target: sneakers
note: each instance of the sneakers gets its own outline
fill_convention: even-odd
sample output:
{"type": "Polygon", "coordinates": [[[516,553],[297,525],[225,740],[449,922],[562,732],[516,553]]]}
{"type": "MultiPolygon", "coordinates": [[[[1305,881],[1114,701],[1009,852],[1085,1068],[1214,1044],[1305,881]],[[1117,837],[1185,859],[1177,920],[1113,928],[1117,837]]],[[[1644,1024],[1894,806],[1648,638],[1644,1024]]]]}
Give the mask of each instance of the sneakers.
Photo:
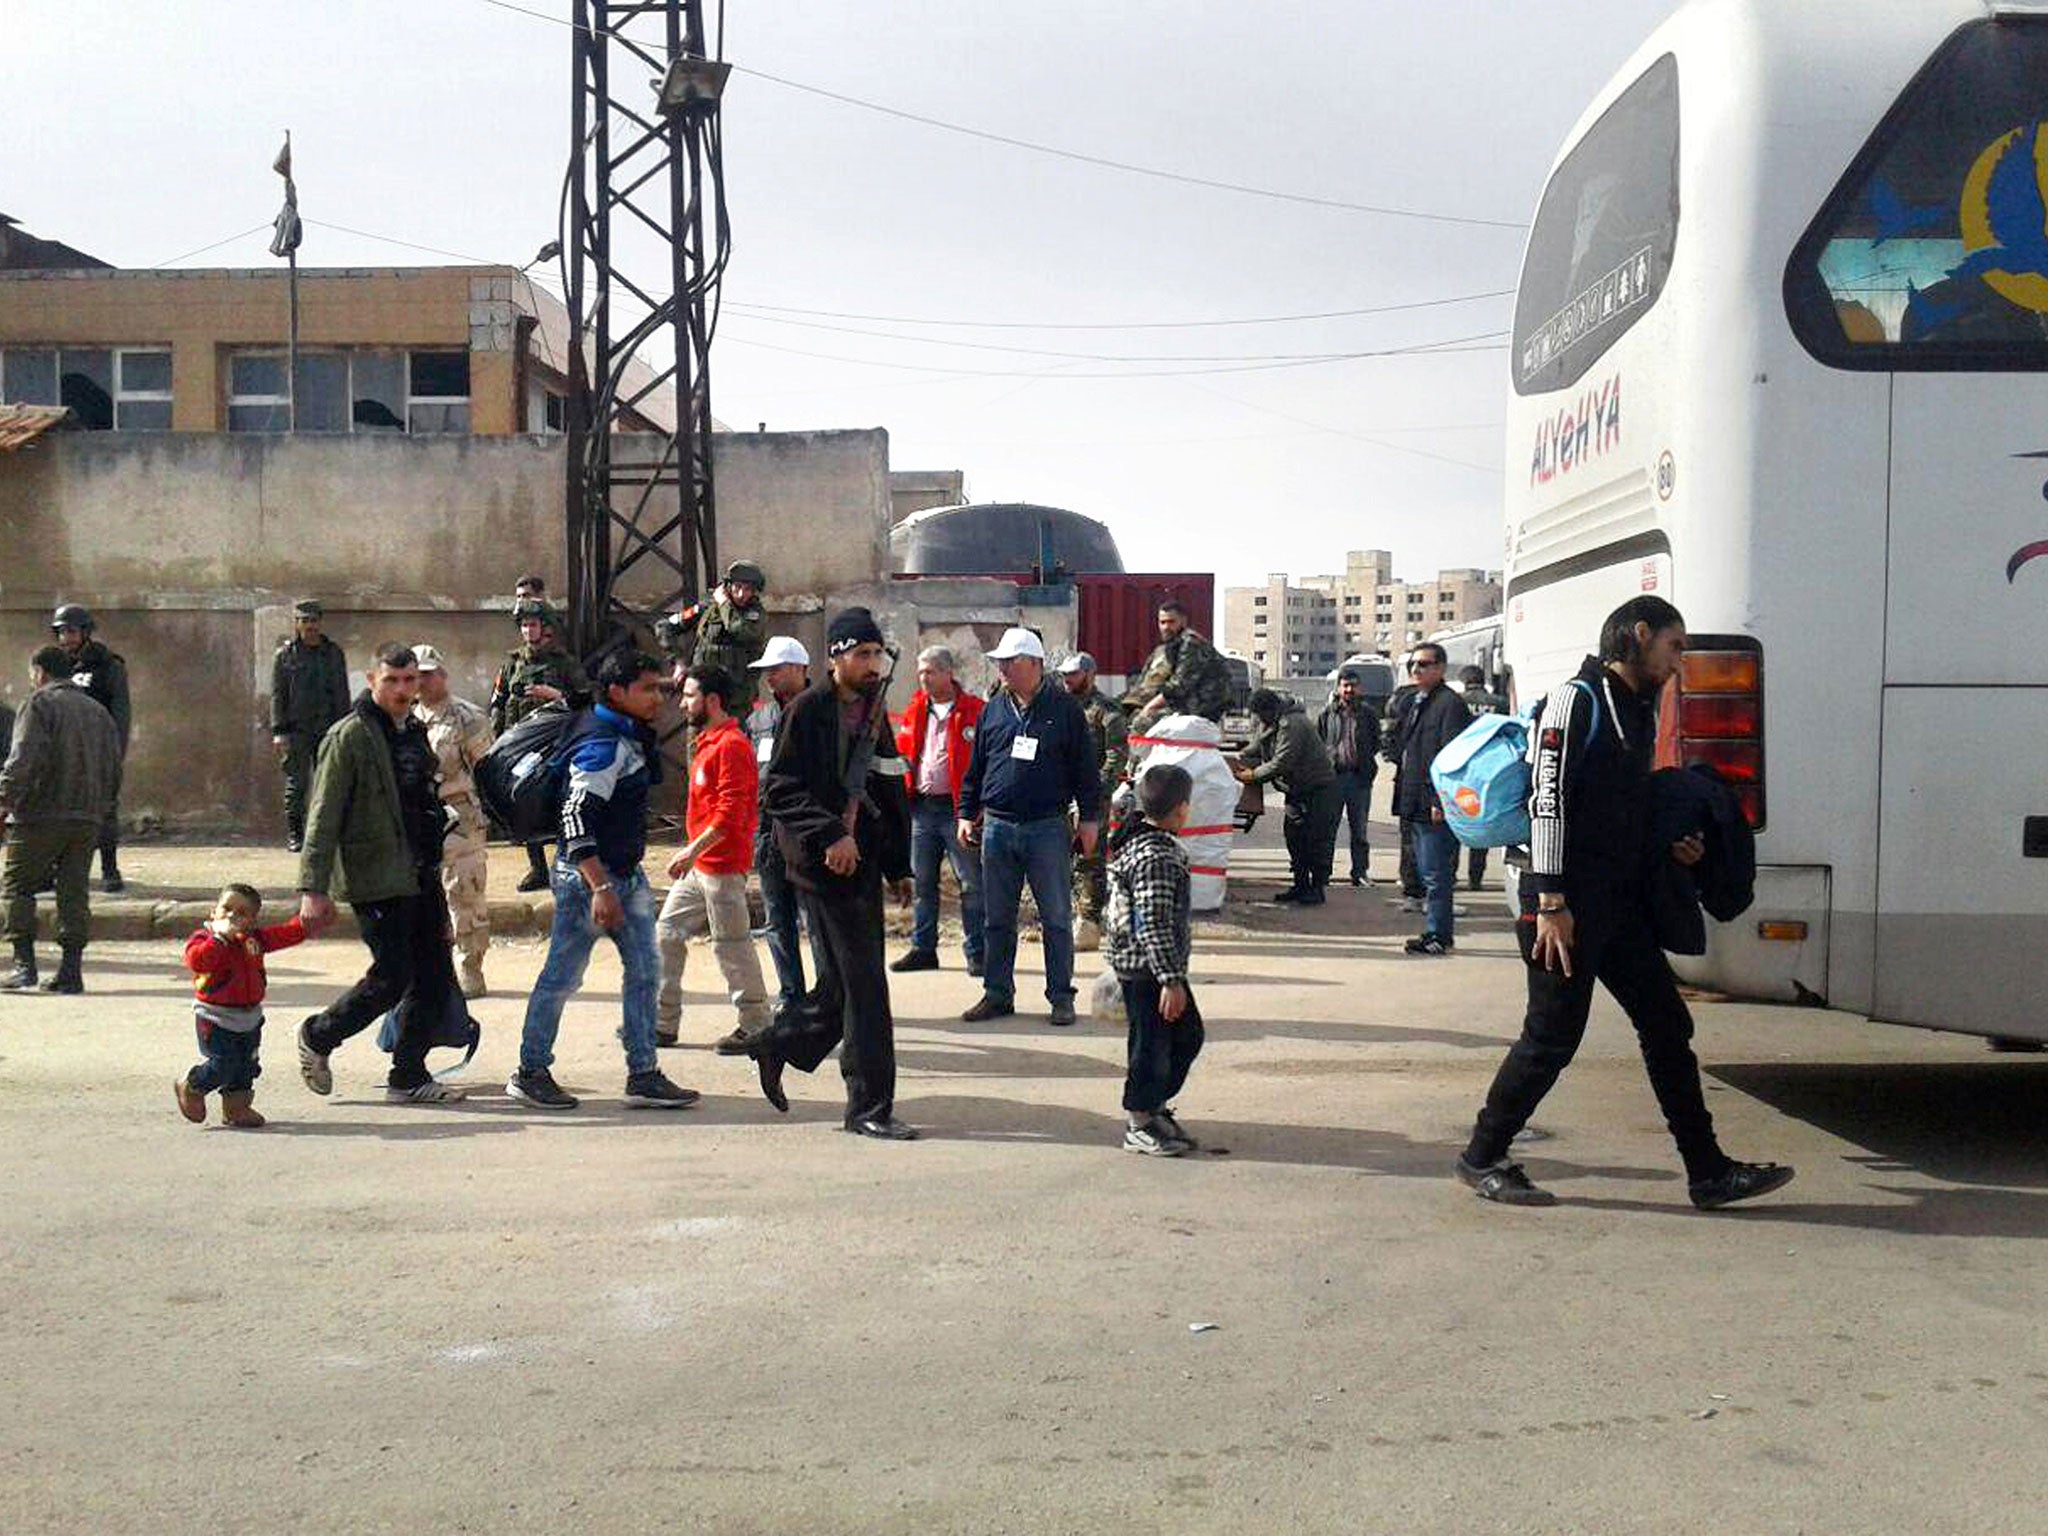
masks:
{"type": "Polygon", "coordinates": [[[441,1082],[431,1079],[409,1087],[386,1083],[385,1101],[390,1104],[440,1104],[458,1102],[466,1098],[466,1088],[441,1082]]]}
{"type": "Polygon", "coordinates": [[[872,1116],[855,1119],[843,1127],[849,1133],[873,1139],[908,1141],[919,1139],[919,1133],[915,1128],[893,1117],[879,1117],[872,1116]]]}
{"type": "Polygon", "coordinates": [[[326,1096],[332,1093],[333,1083],[328,1054],[318,1052],[310,1045],[308,1035],[312,1021],[310,1017],[302,1022],[296,1036],[298,1066],[306,1087],[317,1095],[326,1096]]]}
{"type": "Polygon", "coordinates": [[[1425,908],[1423,899],[1418,897],[1404,896],[1398,899],[1398,907],[1401,912],[1409,914],[1421,914],[1425,908]]]}
{"type": "Polygon", "coordinates": [[[754,1037],[766,1028],[765,1024],[752,1031],[742,1027],[737,1027],[714,1043],[712,1047],[716,1055],[742,1057],[750,1055],[754,1037]]]}
{"type": "Polygon", "coordinates": [[[1530,1207],[1554,1206],[1557,1202],[1555,1195],[1534,1185],[1520,1164],[1503,1161],[1484,1168],[1471,1164],[1461,1153],[1456,1162],[1456,1176],[1482,1199],[1497,1203],[1530,1207]]]}
{"type": "Polygon", "coordinates": [[[549,873],[543,869],[529,869],[528,873],[517,883],[516,890],[520,893],[531,893],[549,889],[551,884],[549,873]]]}
{"type": "Polygon", "coordinates": [[[1689,1183],[1688,1190],[1692,1205],[1701,1210],[1715,1209],[1775,1191],[1792,1181],[1796,1171],[1790,1166],[1771,1163],[1747,1163],[1731,1161],[1725,1171],[1714,1179],[1689,1183]]]}
{"type": "Polygon", "coordinates": [[[1353,872],[1349,878],[1349,882],[1353,887],[1368,888],[1374,884],[1371,874],[1361,872],[1353,872]]]}
{"type": "Polygon", "coordinates": [[[1127,1125],[1121,1145],[1125,1151],[1153,1157],[1180,1157],[1189,1149],[1187,1143],[1174,1136],[1160,1116],[1155,1115],[1139,1126],[1127,1125]]]}
{"type": "Polygon", "coordinates": [[[1303,888],[1299,886],[1291,886],[1276,893],[1270,898],[1272,902],[1279,904],[1288,904],[1300,902],[1303,898],[1303,888]]]}
{"type": "Polygon", "coordinates": [[[1049,1022],[1052,1026],[1071,1027],[1077,1023],[1077,1015],[1075,1004],[1070,1000],[1051,1004],[1049,1022]]]}
{"type": "Polygon", "coordinates": [[[553,1111],[573,1111],[579,1106],[579,1100],[562,1089],[546,1068],[535,1071],[517,1070],[506,1082],[506,1092],[512,1098],[539,1109],[553,1111]]]}
{"type": "Polygon", "coordinates": [[[925,971],[934,971],[940,968],[939,958],[934,950],[913,948],[888,965],[889,970],[897,974],[925,971]]]}
{"type": "Polygon", "coordinates": [[[1014,1012],[1014,1005],[985,994],[982,998],[963,1012],[960,1017],[963,1022],[976,1023],[1011,1016],[1014,1012]]]}
{"type": "Polygon", "coordinates": [[[207,1114],[205,1095],[194,1090],[185,1076],[181,1075],[174,1082],[174,1096],[178,1109],[185,1119],[194,1124],[204,1124],[207,1114]]]}
{"type": "Polygon", "coordinates": [[[696,1104],[701,1096],[697,1091],[677,1086],[671,1082],[658,1069],[629,1075],[622,1102],[628,1108],[682,1109],[696,1104]]]}
{"type": "Polygon", "coordinates": [[[1441,938],[1433,934],[1425,934],[1406,942],[1404,949],[1408,954],[1431,956],[1445,956],[1451,954],[1454,948],[1454,940],[1441,938]]]}
{"type": "Polygon", "coordinates": [[[1187,1151],[1199,1150],[1199,1142],[1185,1131],[1178,1121],[1173,1110],[1169,1107],[1162,1107],[1153,1117],[1155,1125],[1161,1125],[1173,1139],[1179,1141],[1187,1151]]]}

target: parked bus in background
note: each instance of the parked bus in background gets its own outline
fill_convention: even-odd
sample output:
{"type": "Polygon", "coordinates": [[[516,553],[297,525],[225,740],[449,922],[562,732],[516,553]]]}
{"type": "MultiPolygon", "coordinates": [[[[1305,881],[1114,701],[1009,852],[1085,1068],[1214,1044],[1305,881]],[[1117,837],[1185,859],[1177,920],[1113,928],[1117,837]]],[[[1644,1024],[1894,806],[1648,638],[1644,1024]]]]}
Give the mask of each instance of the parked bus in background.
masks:
{"type": "Polygon", "coordinates": [[[1666,596],[1686,615],[1691,647],[1660,718],[1663,760],[1712,763],[1736,785],[1758,833],[1756,905],[1680,973],[1736,996],[1825,1002],[1885,1021],[2048,1041],[2048,780],[2040,761],[2048,735],[2048,505],[2048,6],[1961,0],[1695,0],[1674,14],[1595,99],[1554,165],[1528,239],[1514,317],[1507,439],[1506,654],[1523,704],[1572,673],[1610,610],[1642,592],[1666,596]]]}
{"type": "Polygon", "coordinates": [[[1500,615],[1478,619],[1426,636],[1428,642],[1442,646],[1447,657],[1446,678],[1459,679],[1466,667],[1478,666],[1484,674],[1485,687],[1506,698],[1510,692],[1510,681],[1504,647],[1505,625],[1500,615]]]}

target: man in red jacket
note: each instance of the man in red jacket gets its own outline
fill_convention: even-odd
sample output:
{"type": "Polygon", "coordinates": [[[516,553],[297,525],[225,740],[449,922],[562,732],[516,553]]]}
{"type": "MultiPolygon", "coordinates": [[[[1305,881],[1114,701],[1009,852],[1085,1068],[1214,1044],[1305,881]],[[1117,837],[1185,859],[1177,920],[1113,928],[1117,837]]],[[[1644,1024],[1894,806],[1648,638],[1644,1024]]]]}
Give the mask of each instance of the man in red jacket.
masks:
{"type": "Polygon", "coordinates": [[[715,1043],[719,1054],[746,1054],[749,1037],[766,1028],[770,1013],[761,970],[753,945],[746,893],[758,816],[758,769],[753,745],[729,709],[740,689],[722,668],[698,664],[686,672],[681,698],[684,715],[694,733],[686,812],[686,842],[667,867],[674,880],[655,925],[662,972],[656,1012],[658,1046],[678,1044],[688,939],[707,935],[738,1018],[737,1028],[715,1043]]]}
{"type": "Polygon", "coordinates": [[[899,738],[899,750],[909,766],[906,778],[912,817],[911,855],[915,894],[911,949],[889,967],[896,973],[939,969],[937,947],[941,859],[950,863],[961,892],[964,956],[968,975],[981,976],[984,941],[978,846],[961,844],[957,834],[958,800],[984,701],[957,685],[955,656],[944,646],[923,649],[918,658],[919,689],[912,697],[899,738]]]}

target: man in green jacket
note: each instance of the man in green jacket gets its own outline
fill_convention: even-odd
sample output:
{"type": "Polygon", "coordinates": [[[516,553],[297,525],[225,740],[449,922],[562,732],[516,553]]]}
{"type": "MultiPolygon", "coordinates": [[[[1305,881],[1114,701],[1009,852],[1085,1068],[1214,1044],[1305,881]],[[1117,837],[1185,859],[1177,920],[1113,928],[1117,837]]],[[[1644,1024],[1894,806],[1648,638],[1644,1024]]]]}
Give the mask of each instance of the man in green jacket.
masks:
{"type": "Polygon", "coordinates": [[[315,771],[299,873],[300,915],[311,933],[333,921],[333,895],[350,902],[373,962],[362,980],[324,1010],[306,1017],[297,1034],[297,1054],[302,1077],[316,1095],[332,1092],[330,1052],[386,1013],[396,1011],[398,1031],[385,1096],[393,1103],[439,1103],[461,1098],[463,1090],[435,1082],[424,1065],[435,1025],[460,999],[449,948],[450,920],[438,871],[446,822],[436,786],[438,766],[424,726],[412,713],[419,680],[416,654],[404,645],[385,645],[367,675],[369,687],[321,741],[315,771]]]}
{"type": "Polygon", "coordinates": [[[74,678],[72,656],[54,644],[37,651],[31,662],[34,692],[21,708],[0,777],[0,812],[8,822],[4,865],[0,865],[0,888],[5,900],[5,933],[16,959],[13,971],[0,979],[0,990],[20,991],[38,984],[34,950],[36,893],[54,886],[62,964],[43,990],[64,993],[82,992],[81,958],[90,930],[89,876],[92,853],[120,785],[121,757],[117,727],[111,715],[74,678]]]}
{"type": "Polygon", "coordinates": [[[328,729],[349,712],[350,697],[346,659],[340,644],[323,635],[324,610],[319,602],[307,598],[294,604],[294,635],[280,644],[273,658],[271,696],[271,737],[283,775],[289,850],[299,852],[303,842],[306,796],[319,743],[328,729]]]}
{"type": "Polygon", "coordinates": [[[1283,827],[1293,884],[1272,898],[1277,902],[1322,905],[1332,870],[1335,840],[1342,803],[1329,750],[1297,700],[1264,688],[1253,691],[1248,706],[1262,726],[1234,771],[1241,783],[1276,784],[1284,790],[1286,806],[1283,827]]]}

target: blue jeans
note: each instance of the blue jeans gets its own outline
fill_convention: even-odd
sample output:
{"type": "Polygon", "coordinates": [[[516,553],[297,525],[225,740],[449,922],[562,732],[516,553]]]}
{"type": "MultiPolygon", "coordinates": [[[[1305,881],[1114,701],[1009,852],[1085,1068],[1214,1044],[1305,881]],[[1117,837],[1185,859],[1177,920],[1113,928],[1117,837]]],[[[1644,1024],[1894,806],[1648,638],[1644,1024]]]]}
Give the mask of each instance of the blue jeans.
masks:
{"type": "Polygon", "coordinates": [[[942,860],[950,864],[961,891],[963,951],[969,965],[979,962],[985,948],[984,919],[981,895],[981,860],[978,848],[958,842],[957,815],[950,797],[917,797],[913,803],[911,857],[915,889],[912,940],[913,950],[936,951],[940,900],[939,884],[942,860]]]}
{"type": "Polygon", "coordinates": [[[1460,846],[1449,826],[1417,818],[1413,823],[1415,859],[1425,890],[1426,916],[1425,933],[1446,941],[1453,939],[1453,901],[1460,846]]]}
{"type": "Polygon", "coordinates": [[[661,977],[655,932],[657,902],[646,876],[637,869],[630,874],[609,876],[624,913],[622,924],[608,933],[593,921],[591,893],[575,866],[558,861],[550,869],[554,911],[547,957],[529,996],[521,1038],[520,1070],[531,1073],[549,1068],[564,1006],[580,987],[594,946],[601,937],[609,937],[618,949],[624,970],[622,1037],[629,1075],[656,1069],[656,1004],[661,977]]]}
{"type": "Polygon", "coordinates": [[[1064,815],[1021,821],[1004,820],[991,815],[984,818],[982,840],[982,891],[986,938],[984,989],[989,997],[1006,1005],[1015,1002],[1014,968],[1018,937],[1018,913],[1022,891],[1028,882],[1038,909],[1046,967],[1046,998],[1057,1005],[1074,999],[1071,864],[1072,833],[1064,815]]]}
{"type": "Polygon", "coordinates": [[[203,1060],[188,1072],[186,1082],[193,1091],[201,1094],[250,1091],[261,1073],[260,1058],[261,1025],[249,1032],[232,1031],[201,1019],[195,1021],[197,1037],[203,1060]]]}

